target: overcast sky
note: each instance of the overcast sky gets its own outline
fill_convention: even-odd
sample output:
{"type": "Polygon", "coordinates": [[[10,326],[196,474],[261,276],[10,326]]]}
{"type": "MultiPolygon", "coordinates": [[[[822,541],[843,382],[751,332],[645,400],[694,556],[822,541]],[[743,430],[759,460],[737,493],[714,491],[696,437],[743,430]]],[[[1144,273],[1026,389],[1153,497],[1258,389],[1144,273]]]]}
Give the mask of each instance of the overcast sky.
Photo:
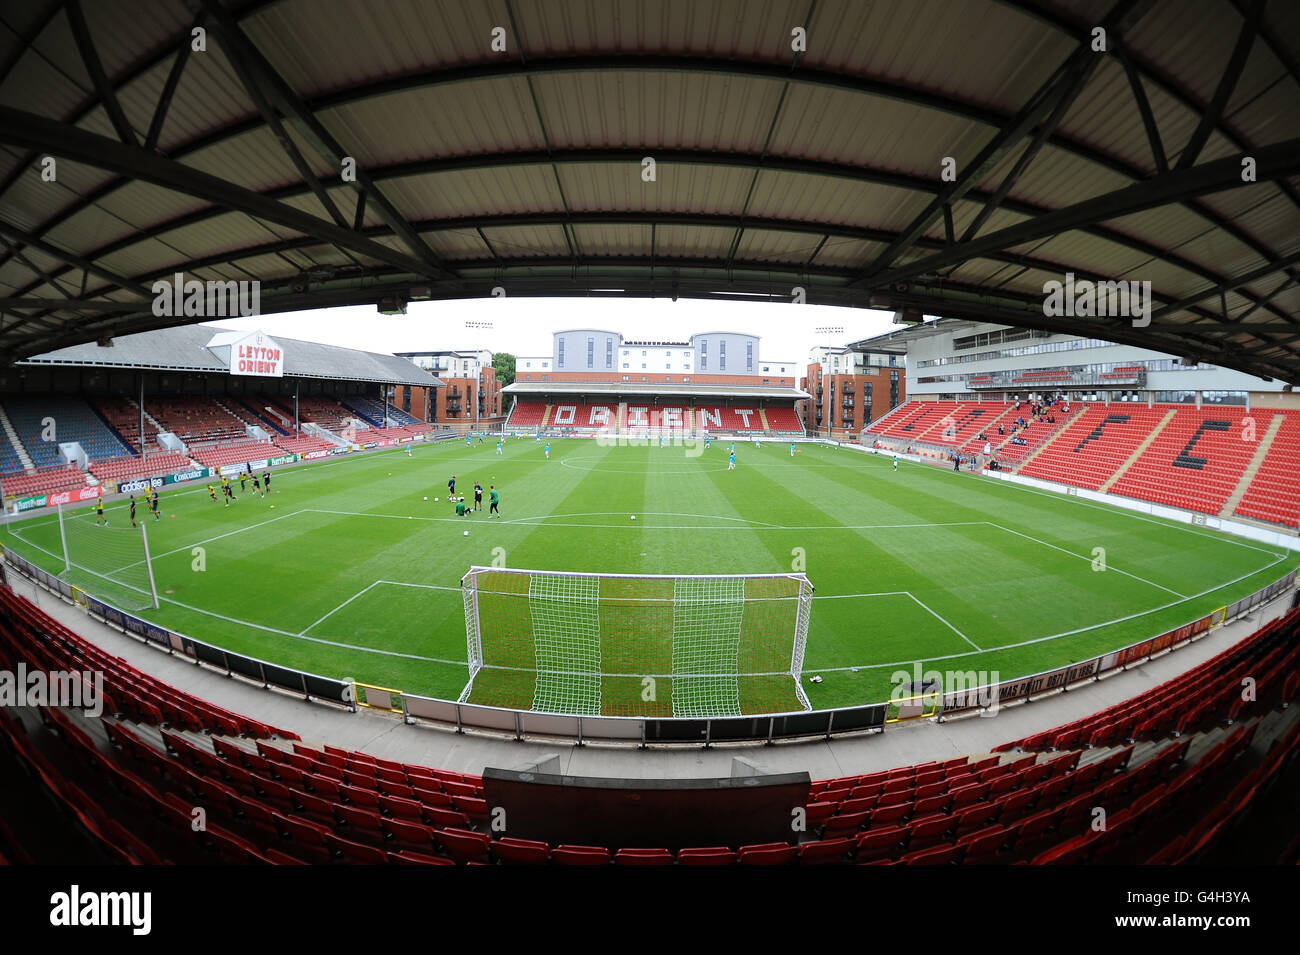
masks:
{"type": "Polygon", "coordinates": [[[410,303],[406,316],[384,316],[372,306],[340,308],[235,319],[212,323],[230,328],[259,329],[271,335],[381,352],[486,348],[521,355],[551,355],[552,332],[573,327],[616,330],[629,340],[686,341],[693,332],[734,331],[760,335],[760,361],[806,363],[811,348],[822,345],[842,345],[890,330],[892,313],[850,308],[808,305],[631,298],[513,298],[475,299],[410,303]]]}

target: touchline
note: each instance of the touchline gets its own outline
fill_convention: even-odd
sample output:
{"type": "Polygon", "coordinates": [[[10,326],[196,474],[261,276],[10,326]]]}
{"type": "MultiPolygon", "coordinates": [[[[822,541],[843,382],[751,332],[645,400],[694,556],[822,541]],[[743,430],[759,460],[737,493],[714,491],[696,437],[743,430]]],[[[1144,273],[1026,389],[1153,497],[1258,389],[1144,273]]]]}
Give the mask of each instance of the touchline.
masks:
{"type": "Polygon", "coordinates": [[[19,662],[16,671],[0,670],[0,707],[51,706],[82,709],[88,717],[99,717],[103,711],[103,673],[99,671],[55,671],[50,673],[37,669],[29,671],[25,663],[19,662]]]}

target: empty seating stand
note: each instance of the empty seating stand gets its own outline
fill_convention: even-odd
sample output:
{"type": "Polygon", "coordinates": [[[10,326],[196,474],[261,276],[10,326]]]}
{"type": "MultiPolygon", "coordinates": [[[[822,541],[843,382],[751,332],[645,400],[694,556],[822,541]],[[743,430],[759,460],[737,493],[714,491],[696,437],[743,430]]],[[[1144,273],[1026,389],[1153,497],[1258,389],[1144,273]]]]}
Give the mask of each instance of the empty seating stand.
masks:
{"type": "MultiPolygon", "coordinates": [[[[481,777],[391,760],[328,745],[307,745],[291,734],[213,706],[142,673],[74,634],[9,589],[0,587],[0,666],[104,671],[106,714],[97,721],[57,709],[39,709],[40,725],[19,725],[18,710],[0,712],[0,735],[76,822],[110,857],[127,864],[177,862],[434,865],[475,864],[592,866],[1033,863],[1040,864],[1190,857],[1203,850],[1295,750],[1296,731],[1259,768],[1230,779],[1268,708],[1297,694],[1299,609],[1181,678],[1157,689],[1165,717],[1207,741],[1195,757],[1190,736],[1163,741],[1137,758],[1134,745],[1097,743],[1091,752],[1073,724],[1048,732],[1053,742],[1072,745],[1067,751],[979,754],[812,782],[806,804],[808,829],[802,841],[685,848],[556,844],[493,833],[481,777]],[[1187,720],[1208,704],[1224,704],[1246,671],[1260,677],[1257,709],[1236,711],[1231,728],[1200,730],[1187,720]],[[1201,822],[1168,846],[1146,847],[1141,836],[1189,816],[1201,822]],[[194,832],[189,811],[196,804],[208,811],[206,831],[194,832]],[[1096,806],[1108,809],[1108,828],[1093,833],[1090,824],[1096,806]],[[1226,801],[1213,796],[1226,776],[1233,790],[1226,801]],[[47,744],[33,744],[31,733],[46,734],[47,744]]],[[[1103,710],[1100,729],[1114,714],[1103,710]]]]}
{"type": "Polygon", "coordinates": [[[1022,470],[1023,474],[1096,490],[1100,488],[1123,464],[1167,413],[1167,406],[1149,409],[1142,405],[1113,404],[1090,406],[1070,424],[1022,470]]]}
{"type": "Polygon", "coordinates": [[[60,443],[78,442],[91,460],[127,454],[131,449],[122,443],[90,406],[81,398],[51,395],[38,398],[7,398],[3,405],[18,436],[34,465],[39,468],[63,465],[58,451],[60,443]]]}
{"type": "Polygon", "coordinates": [[[547,406],[546,402],[517,400],[512,409],[507,424],[509,428],[517,428],[534,429],[542,426],[547,406]]]}
{"type": "MultiPolygon", "coordinates": [[[[1114,493],[1209,514],[1218,514],[1238,484],[1257,447],[1257,441],[1243,441],[1245,408],[1234,406],[1179,407],[1170,421],[1138,458],[1110,489],[1114,493]]],[[[1260,433],[1268,425],[1266,420],[1255,429],[1260,433]]]]}
{"type": "Polygon", "coordinates": [[[1238,515],[1283,526],[1295,532],[1300,521],[1300,411],[1274,412],[1259,410],[1255,415],[1258,436],[1262,438],[1272,414],[1283,413],[1284,419],[1259,467],[1234,512],[1238,515]]]}

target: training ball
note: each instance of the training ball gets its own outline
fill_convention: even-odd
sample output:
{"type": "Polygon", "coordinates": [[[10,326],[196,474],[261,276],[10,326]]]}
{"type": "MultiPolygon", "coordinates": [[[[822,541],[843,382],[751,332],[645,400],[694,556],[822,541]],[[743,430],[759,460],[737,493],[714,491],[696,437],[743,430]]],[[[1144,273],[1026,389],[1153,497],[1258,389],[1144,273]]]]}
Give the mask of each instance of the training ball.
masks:
{"type": "Polygon", "coordinates": [[[464,536],[469,536],[469,531],[467,530],[465,531],[464,532],[464,536]]]}
{"type": "Polygon", "coordinates": [[[635,521],[636,517],[635,515],[631,515],[630,519],[635,521]]]}
{"type": "Polygon", "coordinates": [[[425,496],[424,495],[423,500],[427,502],[429,497],[425,496]]]}
{"type": "Polygon", "coordinates": [[[821,683],[823,678],[819,675],[815,675],[810,678],[810,682],[815,683],[821,683]]]}
{"type": "Polygon", "coordinates": [[[270,505],[270,508],[273,509],[274,507],[274,505],[270,505]]]}

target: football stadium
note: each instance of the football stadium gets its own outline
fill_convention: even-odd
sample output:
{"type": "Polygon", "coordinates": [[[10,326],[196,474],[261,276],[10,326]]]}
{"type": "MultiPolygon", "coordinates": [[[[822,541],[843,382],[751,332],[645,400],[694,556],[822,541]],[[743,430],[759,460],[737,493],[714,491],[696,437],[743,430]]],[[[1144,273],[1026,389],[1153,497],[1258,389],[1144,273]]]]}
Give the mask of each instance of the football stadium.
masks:
{"type": "Polygon", "coordinates": [[[0,861],[32,865],[803,866],[1294,866],[1299,860],[1300,590],[1300,8],[1275,0],[980,0],[906,3],[558,2],[309,3],[304,0],[49,0],[0,13],[0,712],[0,861]]]}

